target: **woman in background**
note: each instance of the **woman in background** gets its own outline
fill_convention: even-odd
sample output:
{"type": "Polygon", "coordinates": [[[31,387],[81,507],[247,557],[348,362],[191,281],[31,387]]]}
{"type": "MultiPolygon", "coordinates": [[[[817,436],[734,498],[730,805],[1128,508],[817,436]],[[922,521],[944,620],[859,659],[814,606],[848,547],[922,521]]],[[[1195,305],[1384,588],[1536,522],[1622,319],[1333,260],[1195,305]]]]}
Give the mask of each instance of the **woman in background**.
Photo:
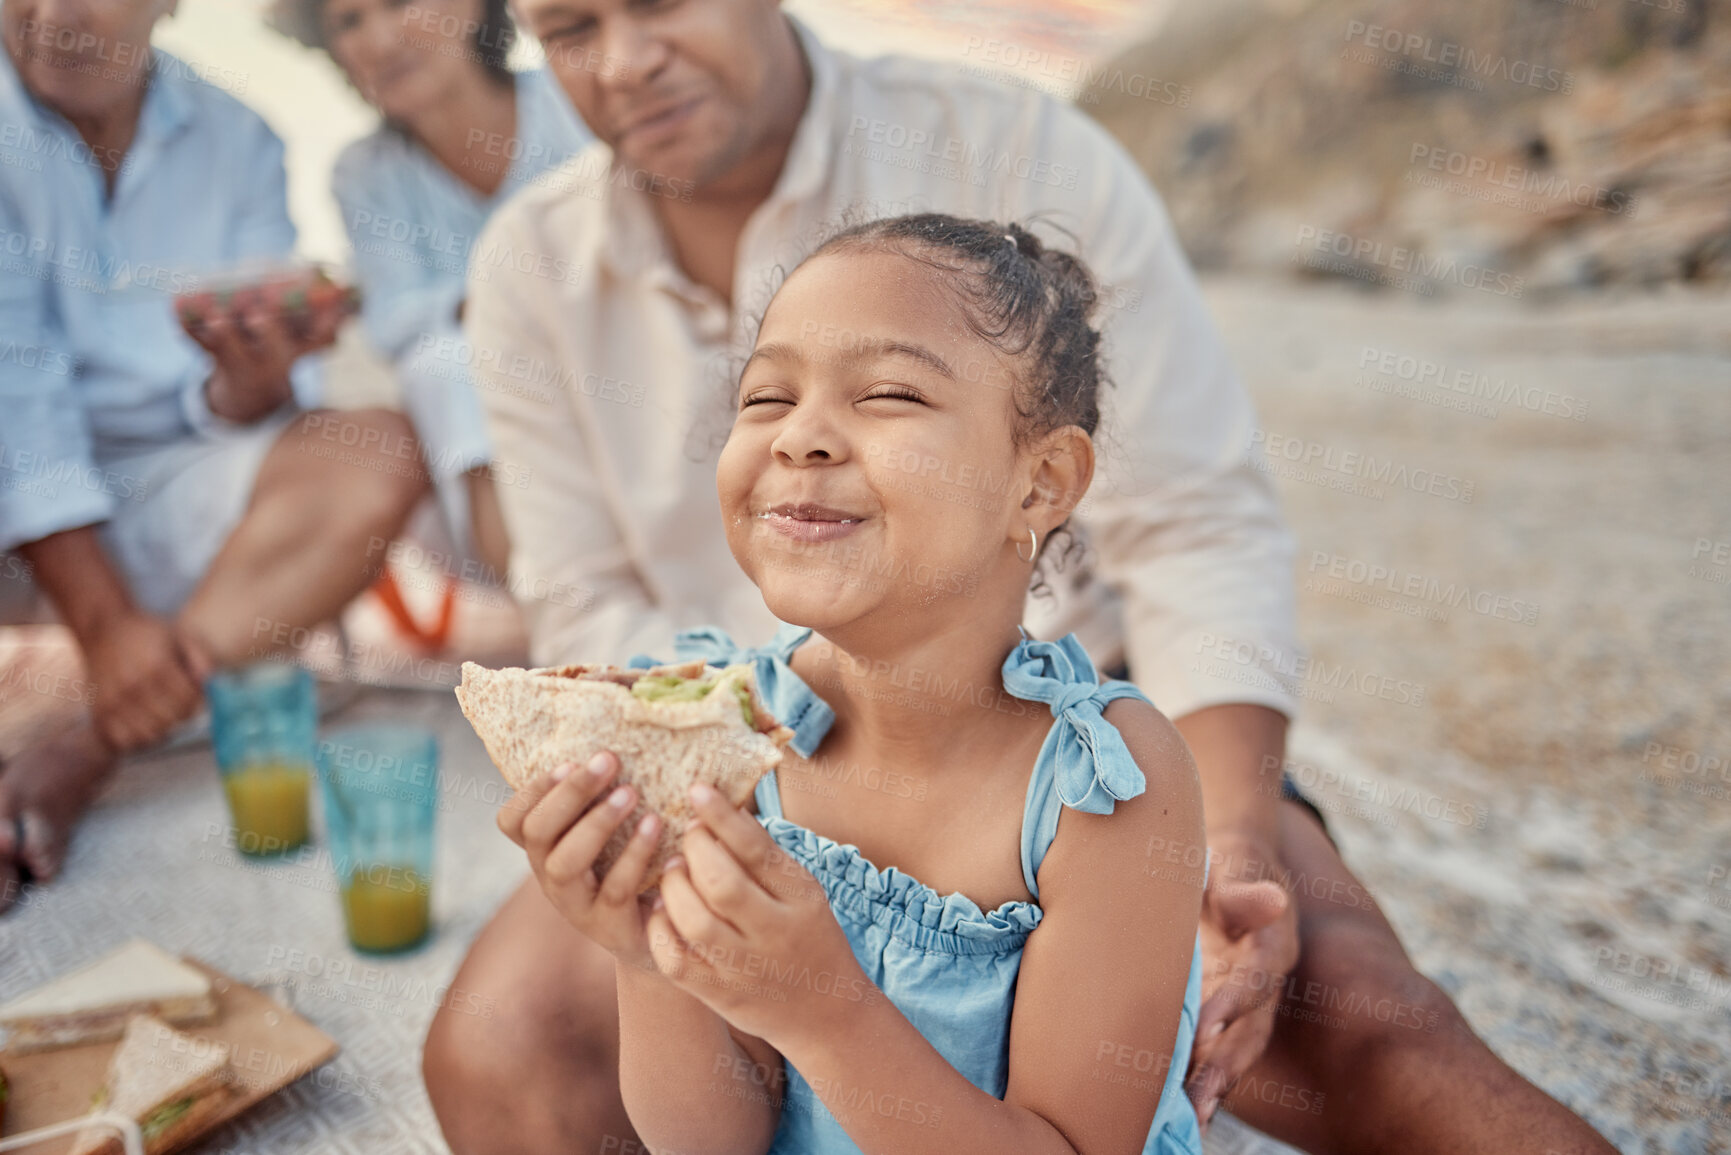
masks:
{"type": "Polygon", "coordinates": [[[489,217],[511,194],[583,147],[592,137],[546,70],[512,72],[506,61],[516,33],[503,0],[277,0],[271,22],[277,29],[327,53],[362,97],[381,114],[383,125],[346,148],[335,165],[333,185],[355,253],[356,276],[363,291],[362,324],[371,343],[396,369],[403,405],[413,422],[456,545],[503,580],[508,548],[489,466],[490,454],[483,416],[459,343],[470,250],[489,217]]]}

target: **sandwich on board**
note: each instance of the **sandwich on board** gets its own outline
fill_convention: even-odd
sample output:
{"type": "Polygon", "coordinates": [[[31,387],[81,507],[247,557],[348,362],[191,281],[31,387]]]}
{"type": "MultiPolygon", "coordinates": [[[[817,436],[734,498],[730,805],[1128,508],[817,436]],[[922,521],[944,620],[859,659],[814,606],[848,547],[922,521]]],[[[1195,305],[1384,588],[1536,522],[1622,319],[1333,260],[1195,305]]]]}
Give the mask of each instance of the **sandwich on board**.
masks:
{"type": "Polygon", "coordinates": [[[456,692],[461,707],[506,780],[516,789],[564,763],[585,764],[596,752],[611,750],[620,758],[619,783],[635,786],[639,802],[597,857],[596,872],[601,876],[621,854],[641,818],[652,810],[665,820],[642,889],[654,888],[693,816],[688,787],[700,782],[713,786],[735,805],[744,804],[763,775],[778,764],[792,732],[778,722],[763,703],[749,663],[714,669],[696,661],[645,669],[598,665],[492,670],[466,662],[456,692]]]}
{"type": "MultiPolygon", "coordinates": [[[[154,1017],[141,1015],[132,1018],[110,1061],[107,1080],[93,1100],[93,1109],[126,1115],[139,1122],[147,1155],[170,1151],[202,1130],[220,1114],[231,1098],[226,1045],[184,1035],[154,1017]]],[[[113,1129],[92,1127],[78,1133],[67,1155],[121,1155],[124,1146],[113,1129]]]]}
{"type": "Polygon", "coordinates": [[[109,954],[45,984],[0,1007],[0,1026],[8,1031],[6,1050],[13,1054],[120,1038],[131,1015],[152,1014],[176,1026],[208,1022],[216,1018],[217,1008],[209,977],[144,939],[133,939],[109,954]]]}

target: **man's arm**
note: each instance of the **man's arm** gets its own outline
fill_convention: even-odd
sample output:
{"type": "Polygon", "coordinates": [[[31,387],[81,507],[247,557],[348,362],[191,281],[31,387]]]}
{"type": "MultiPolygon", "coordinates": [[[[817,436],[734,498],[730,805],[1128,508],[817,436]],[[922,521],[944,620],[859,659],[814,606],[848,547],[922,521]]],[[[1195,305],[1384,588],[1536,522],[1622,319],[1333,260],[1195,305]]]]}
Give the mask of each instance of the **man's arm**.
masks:
{"type": "Polygon", "coordinates": [[[93,717],[102,738],[112,747],[124,751],[156,741],[197,709],[205,663],[197,651],[185,642],[168,623],[136,608],[126,584],[103,550],[94,527],[86,526],[63,531],[17,547],[33,568],[36,580],[78,640],[95,693],[93,717]]]}
{"type": "MultiPolygon", "coordinates": [[[[580,399],[561,387],[583,376],[572,351],[556,338],[558,311],[572,307],[558,286],[504,262],[470,279],[463,327],[470,349],[449,352],[452,370],[468,362],[487,417],[500,503],[511,548],[511,588],[527,620],[532,659],[540,665],[604,658],[623,661],[636,654],[670,651],[675,630],[670,617],[652,602],[634,564],[605,485],[592,464],[593,433],[579,418],[580,399]]],[[[497,213],[477,245],[507,251],[559,252],[560,240],[533,231],[538,218],[522,211],[526,202],[520,198],[497,213]]]]}
{"type": "MultiPolygon", "coordinates": [[[[94,526],[112,516],[115,499],[85,479],[95,474],[89,426],[81,398],[74,386],[77,358],[62,329],[55,292],[83,290],[58,288],[51,269],[13,266],[0,279],[0,345],[17,352],[0,365],[0,412],[7,414],[0,449],[0,550],[15,550],[31,563],[35,581],[78,639],[95,693],[94,714],[99,733],[109,745],[124,749],[153,741],[197,706],[198,686],[167,625],[135,609],[127,586],[101,546],[94,526]]],[[[37,190],[0,183],[0,234],[52,240],[57,221],[37,190]]]]}
{"type": "Polygon", "coordinates": [[[454,235],[437,221],[418,220],[416,210],[391,193],[389,174],[380,170],[391,161],[368,139],[350,145],[339,158],[332,174],[332,192],[341,209],[359,284],[363,289],[361,323],[374,349],[401,369],[428,337],[458,337],[458,312],[465,293],[463,281],[437,267],[438,262],[459,262],[469,238],[454,235]],[[396,239],[415,229],[432,230],[425,247],[396,239]]]}
{"type": "MultiPolygon", "coordinates": [[[[208,355],[181,386],[181,411],[193,433],[207,433],[235,424],[254,424],[289,404],[315,408],[322,392],[322,366],[315,352],[331,344],[344,318],[340,305],[324,305],[306,318],[304,331],[259,302],[248,315],[232,319],[224,313],[189,335],[208,355]]],[[[227,256],[234,261],[287,261],[293,258],[296,231],[288,214],[283,145],[273,132],[249,113],[246,120],[229,128],[229,145],[248,184],[212,196],[212,210],[233,212],[226,233],[227,256]]]]}
{"type": "Polygon", "coordinates": [[[1138,682],[1177,724],[1195,756],[1202,783],[1211,866],[1201,926],[1206,978],[1191,1087],[1205,1120],[1224,1091],[1262,1051],[1273,1028],[1273,1002],[1298,954],[1296,919],[1284,888],[1279,831],[1279,785],[1288,717],[1295,712],[1296,639],[1293,542],[1251,443],[1258,424],[1159,198],[1120,147],[1100,127],[1072,109],[1059,109],[1048,143],[1053,154],[1073,156],[1078,177],[1068,222],[1055,198],[1061,224],[1079,220],[1082,254],[1101,284],[1101,316],[1113,385],[1105,399],[1101,436],[1103,469],[1076,512],[1096,553],[1098,572],[1122,598],[1128,662],[1138,682]]]}
{"type": "Polygon", "coordinates": [[[1204,708],[1175,721],[1202,773],[1210,867],[1201,925],[1206,997],[1197,1024],[1197,1038],[1188,1087],[1205,1126],[1230,1087],[1267,1047],[1284,978],[1299,959],[1296,907],[1287,892],[1280,848],[1278,807],[1287,722],[1285,715],[1258,705],[1232,704],[1204,708]]]}

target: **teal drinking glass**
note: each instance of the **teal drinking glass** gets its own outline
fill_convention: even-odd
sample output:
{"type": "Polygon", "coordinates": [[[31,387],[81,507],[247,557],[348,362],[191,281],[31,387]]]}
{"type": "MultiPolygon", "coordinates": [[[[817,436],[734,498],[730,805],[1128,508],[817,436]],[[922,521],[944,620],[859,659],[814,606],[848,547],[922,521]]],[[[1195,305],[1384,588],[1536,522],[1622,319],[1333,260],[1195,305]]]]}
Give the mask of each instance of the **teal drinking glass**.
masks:
{"type": "Polygon", "coordinates": [[[273,855],[302,845],[308,838],[308,799],[313,769],[318,700],[313,678],[305,668],[286,663],[262,662],[213,674],[206,682],[213,748],[231,812],[238,850],[250,855],[273,855]]]}
{"type": "Polygon", "coordinates": [[[330,732],[317,742],[317,760],[327,829],[351,946],[369,953],[391,953],[411,949],[424,941],[430,929],[430,884],[432,871],[434,818],[438,803],[437,740],[431,732],[414,726],[384,724],[353,727],[330,732]]]}

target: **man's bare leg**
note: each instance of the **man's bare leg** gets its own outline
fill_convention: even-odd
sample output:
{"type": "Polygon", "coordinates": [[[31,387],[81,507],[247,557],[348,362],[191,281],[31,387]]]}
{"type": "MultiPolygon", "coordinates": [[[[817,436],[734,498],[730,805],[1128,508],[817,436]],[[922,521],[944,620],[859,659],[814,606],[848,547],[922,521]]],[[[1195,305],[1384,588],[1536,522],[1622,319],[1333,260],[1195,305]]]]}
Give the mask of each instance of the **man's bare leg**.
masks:
{"type": "MultiPolygon", "coordinates": [[[[1278,1020],[1269,1050],[1225,1099],[1226,1108],[1251,1125],[1313,1155],[1360,1152],[1615,1155],[1614,1149],[1586,1124],[1503,1063],[1472,1032],[1445,994],[1415,971],[1393,932],[1309,813],[1288,803],[1281,808],[1287,867],[1307,881],[1298,898],[1303,955],[1287,989],[1298,995],[1278,1020]],[[1304,1021],[1313,1009],[1328,1022],[1304,1021]]],[[[438,1011],[426,1043],[422,1067],[432,1102],[454,1155],[496,1151],[540,1155],[620,1149],[632,1135],[617,1088],[618,1024],[612,960],[561,919],[530,880],[523,885],[476,940],[452,987],[496,1005],[493,1019],[458,1012],[461,1001],[438,1011]]]]}
{"type": "Polygon", "coordinates": [[[116,755],[98,739],[87,718],[82,724],[68,727],[30,745],[0,767],[0,914],[14,905],[27,878],[43,884],[51,880],[62,864],[72,827],[116,765],[116,755]]]}
{"type": "Polygon", "coordinates": [[[516,891],[479,935],[451,984],[452,995],[433,1020],[424,1048],[423,1074],[431,1102],[453,1155],[594,1155],[600,1152],[637,1150],[619,1088],[618,1012],[613,958],[568,924],[546,900],[531,877],[516,891]]]}
{"type": "Polygon", "coordinates": [[[410,424],[400,412],[377,410],[317,411],[297,417],[272,446],[260,468],[246,512],[179,615],[179,624],[218,666],[263,655],[273,633],[328,621],[375,580],[384,556],[375,543],[393,539],[429,487],[410,424]]]}
{"type": "MultiPolygon", "coordinates": [[[[266,653],[275,627],[311,627],[334,616],[371,583],[382,556],[369,556],[372,543],[394,538],[428,487],[410,425],[402,415],[387,410],[317,411],[298,418],[273,444],[260,468],[245,513],[180,614],[178,626],[207,660],[219,666],[266,653]],[[341,457],[322,454],[319,450],[340,450],[341,457]]],[[[25,873],[45,882],[58,870],[73,826],[116,763],[116,755],[87,720],[17,753],[0,772],[0,912],[15,902],[25,873]]]]}
{"type": "Polygon", "coordinates": [[[1473,1032],[1444,992],[1416,971],[1389,924],[1342,861],[1313,815],[1293,803],[1280,806],[1285,864],[1304,884],[1296,890],[1302,951],[1268,1049],[1223,1102],[1227,1110],[1259,1130],[1313,1155],[1382,1152],[1422,1155],[1495,1152],[1499,1155],[1615,1155],[1615,1150],[1592,1128],[1501,1061],[1473,1032]]]}

